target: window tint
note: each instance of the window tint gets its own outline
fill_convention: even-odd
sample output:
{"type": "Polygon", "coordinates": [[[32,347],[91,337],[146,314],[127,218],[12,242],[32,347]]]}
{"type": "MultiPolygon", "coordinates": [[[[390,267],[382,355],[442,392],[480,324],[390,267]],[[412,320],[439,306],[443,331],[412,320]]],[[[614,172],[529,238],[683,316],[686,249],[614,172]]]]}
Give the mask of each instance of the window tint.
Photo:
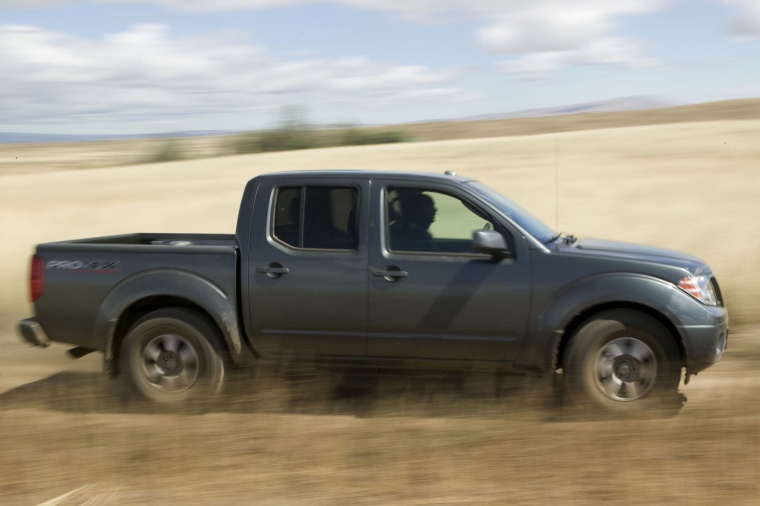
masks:
{"type": "Polygon", "coordinates": [[[358,193],[356,188],[321,187],[283,187],[278,189],[276,199],[274,217],[274,237],[280,241],[295,248],[349,250],[357,248],[357,213],[356,208],[358,193]]]}
{"type": "Polygon", "coordinates": [[[392,188],[387,192],[389,245],[391,250],[401,251],[457,253],[473,253],[471,245],[473,231],[481,229],[494,229],[494,223],[485,214],[456,197],[440,192],[406,188],[392,188]]]}

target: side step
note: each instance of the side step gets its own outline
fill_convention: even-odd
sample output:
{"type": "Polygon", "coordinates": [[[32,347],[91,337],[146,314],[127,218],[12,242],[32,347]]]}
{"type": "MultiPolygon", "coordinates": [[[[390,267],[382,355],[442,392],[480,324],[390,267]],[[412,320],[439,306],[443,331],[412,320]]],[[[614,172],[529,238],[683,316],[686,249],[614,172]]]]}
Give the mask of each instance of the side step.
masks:
{"type": "Polygon", "coordinates": [[[73,359],[79,359],[98,350],[96,350],[79,346],[81,347],[76,347],[71,349],[67,351],[68,355],[73,359]]]}

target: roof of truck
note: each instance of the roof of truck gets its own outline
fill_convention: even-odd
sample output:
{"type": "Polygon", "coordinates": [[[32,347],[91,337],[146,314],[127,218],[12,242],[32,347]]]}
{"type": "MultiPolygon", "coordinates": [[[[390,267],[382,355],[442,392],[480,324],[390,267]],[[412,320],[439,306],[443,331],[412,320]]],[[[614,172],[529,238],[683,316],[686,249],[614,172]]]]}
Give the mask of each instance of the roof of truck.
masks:
{"type": "Polygon", "coordinates": [[[406,180],[425,180],[454,181],[462,183],[474,180],[471,178],[457,175],[451,171],[447,171],[443,173],[429,172],[380,171],[358,170],[299,170],[295,171],[287,171],[264,174],[257,177],[268,178],[274,177],[279,178],[300,178],[307,177],[311,179],[328,179],[351,178],[371,179],[378,178],[388,178],[406,180]]]}

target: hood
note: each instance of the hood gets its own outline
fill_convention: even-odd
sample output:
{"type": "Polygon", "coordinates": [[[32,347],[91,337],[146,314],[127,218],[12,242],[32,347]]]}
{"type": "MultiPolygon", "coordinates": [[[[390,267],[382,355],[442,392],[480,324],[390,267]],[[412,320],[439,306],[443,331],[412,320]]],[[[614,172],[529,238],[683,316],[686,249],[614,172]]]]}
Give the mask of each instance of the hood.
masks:
{"type": "Polygon", "coordinates": [[[694,274],[699,274],[708,269],[704,262],[698,258],[691,255],[665,249],[649,246],[590,238],[579,241],[572,245],[571,248],[581,254],[592,254],[629,260],[663,264],[684,268],[694,274]]]}

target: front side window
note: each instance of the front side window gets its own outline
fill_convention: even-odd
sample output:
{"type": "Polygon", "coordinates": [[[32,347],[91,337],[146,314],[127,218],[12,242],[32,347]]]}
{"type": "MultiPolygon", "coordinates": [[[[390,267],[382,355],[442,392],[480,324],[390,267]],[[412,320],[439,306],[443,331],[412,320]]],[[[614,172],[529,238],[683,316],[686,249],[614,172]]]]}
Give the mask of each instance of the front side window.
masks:
{"type": "Polygon", "coordinates": [[[358,193],[357,188],[321,186],[282,187],[277,190],[274,215],[273,234],[277,240],[291,247],[307,249],[348,250],[356,250],[358,244],[357,221],[357,209],[358,193]]]}
{"type": "Polygon", "coordinates": [[[481,211],[457,197],[441,192],[410,188],[392,188],[387,193],[388,224],[387,231],[390,249],[394,251],[456,253],[473,253],[471,245],[473,231],[481,229],[494,229],[494,222],[481,211]]]}

